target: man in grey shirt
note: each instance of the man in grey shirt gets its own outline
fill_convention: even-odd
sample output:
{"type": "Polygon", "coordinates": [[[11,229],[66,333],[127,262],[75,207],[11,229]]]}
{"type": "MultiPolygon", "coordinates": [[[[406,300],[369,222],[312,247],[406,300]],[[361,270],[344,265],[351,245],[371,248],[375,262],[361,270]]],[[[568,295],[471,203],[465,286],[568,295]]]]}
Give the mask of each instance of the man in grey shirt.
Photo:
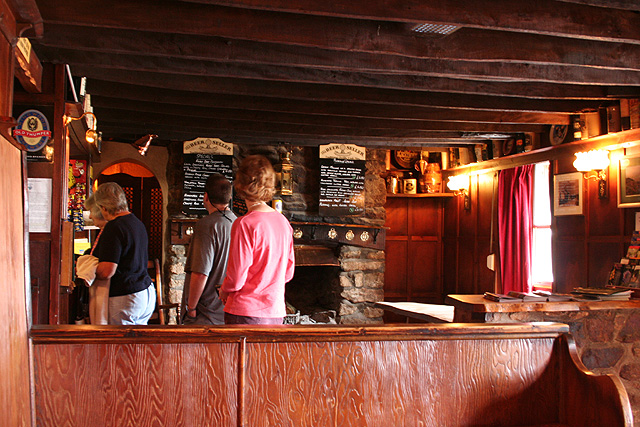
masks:
{"type": "Polygon", "coordinates": [[[219,298],[217,289],[222,283],[226,272],[231,228],[236,216],[229,208],[232,192],[232,185],[222,174],[212,174],[207,180],[205,185],[204,206],[209,214],[198,221],[190,240],[185,268],[186,278],[182,301],[185,306],[184,324],[224,324],[223,304],[219,298]]]}

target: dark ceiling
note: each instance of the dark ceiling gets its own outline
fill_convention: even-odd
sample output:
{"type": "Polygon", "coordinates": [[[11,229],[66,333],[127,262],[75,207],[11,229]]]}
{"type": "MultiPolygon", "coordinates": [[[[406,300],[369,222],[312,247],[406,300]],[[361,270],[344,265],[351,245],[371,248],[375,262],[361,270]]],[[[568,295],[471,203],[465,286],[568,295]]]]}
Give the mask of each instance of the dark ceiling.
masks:
{"type": "Polygon", "coordinates": [[[41,61],[68,64],[74,77],[86,76],[88,89],[103,139],[130,142],[147,133],[157,134],[164,143],[214,136],[233,143],[287,143],[298,145],[345,142],[369,146],[431,146],[474,143],[485,138],[499,139],[515,132],[548,132],[551,124],[568,124],[570,114],[597,110],[622,98],[640,98],[640,3],[636,0],[445,0],[431,1],[321,0],[139,1],[35,0],[43,20],[43,37],[31,41],[41,61]],[[424,23],[435,24],[434,29],[448,34],[419,33],[413,28],[424,23]]]}

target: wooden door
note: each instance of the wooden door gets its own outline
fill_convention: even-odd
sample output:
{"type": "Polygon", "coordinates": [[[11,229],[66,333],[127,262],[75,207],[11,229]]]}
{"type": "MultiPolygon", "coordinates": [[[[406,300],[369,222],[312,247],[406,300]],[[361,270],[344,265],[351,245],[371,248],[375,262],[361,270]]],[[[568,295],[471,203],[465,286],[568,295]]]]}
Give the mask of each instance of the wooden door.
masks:
{"type": "MultiPolygon", "coordinates": [[[[386,239],[385,301],[408,301],[428,303],[443,303],[442,266],[442,199],[434,197],[415,198],[401,197],[387,198],[385,206],[387,217],[385,225],[388,229],[386,239]]],[[[385,314],[385,321],[396,321],[401,319],[392,319],[390,314],[385,314]]]]}

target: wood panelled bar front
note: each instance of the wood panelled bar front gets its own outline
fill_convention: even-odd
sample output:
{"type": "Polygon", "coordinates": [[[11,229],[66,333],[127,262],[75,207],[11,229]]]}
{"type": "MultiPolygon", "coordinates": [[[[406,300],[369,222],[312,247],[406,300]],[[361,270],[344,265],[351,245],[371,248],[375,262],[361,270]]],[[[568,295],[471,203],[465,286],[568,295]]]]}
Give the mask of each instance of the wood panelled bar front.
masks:
{"type": "Polygon", "coordinates": [[[556,323],[502,324],[437,324],[365,326],[310,326],[248,327],[244,326],[198,327],[34,326],[30,334],[33,344],[36,418],[38,426],[120,426],[124,425],[151,426],[357,426],[568,425],[632,425],[632,418],[628,395],[617,377],[590,375],[579,361],[567,325],[556,323]]]}

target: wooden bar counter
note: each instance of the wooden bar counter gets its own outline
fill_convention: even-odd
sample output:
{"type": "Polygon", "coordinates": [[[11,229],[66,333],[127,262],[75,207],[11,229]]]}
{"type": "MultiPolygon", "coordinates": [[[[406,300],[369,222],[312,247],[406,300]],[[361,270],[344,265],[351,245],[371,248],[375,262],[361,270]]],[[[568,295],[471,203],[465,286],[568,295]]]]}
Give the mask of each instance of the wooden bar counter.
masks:
{"type": "Polygon", "coordinates": [[[616,375],[622,380],[631,399],[636,427],[640,425],[640,298],[627,301],[549,302],[493,302],[485,299],[480,295],[449,295],[444,302],[454,306],[454,322],[510,323],[525,322],[561,322],[569,325],[570,332],[576,343],[578,353],[585,366],[593,372],[600,374],[604,373],[616,375]]]}
{"type": "Polygon", "coordinates": [[[512,314],[521,313],[526,317],[532,316],[532,313],[588,312],[593,311],[635,309],[640,309],[640,299],[625,301],[573,301],[551,302],[496,302],[485,299],[482,295],[473,295],[462,294],[458,295],[448,295],[445,302],[455,308],[453,322],[486,322],[495,323],[504,321],[505,317],[500,314],[508,313],[512,314]]]}
{"type": "Polygon", "coordinates": [[[477,425],[632,426],[630,400],[619,378],[589,374],[579,361],[567,325],[558,323],[499,324],[435,324],[366,326],[291,326],[149,327],[36,326],[32,328],[35,413],[38,426],[137,426],[252,426],[340,427],[381,426],[464,426],[477,425]]]}

